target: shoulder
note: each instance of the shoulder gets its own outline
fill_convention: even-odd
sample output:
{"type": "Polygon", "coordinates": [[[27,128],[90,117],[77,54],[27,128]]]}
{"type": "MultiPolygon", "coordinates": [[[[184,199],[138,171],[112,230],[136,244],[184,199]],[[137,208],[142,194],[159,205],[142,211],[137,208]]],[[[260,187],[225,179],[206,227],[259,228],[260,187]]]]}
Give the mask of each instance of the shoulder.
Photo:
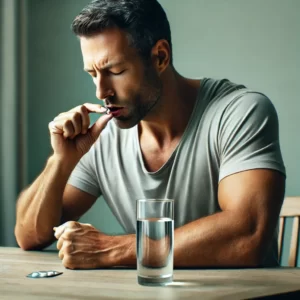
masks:
{"type": "Polygon", "coordinates": [[[203,122],[209,129],[208,134],[212,140],[214,140],[220,149],[225,145],[229,145],[230,141],[234,140],[236,141],[240,138],[245,138],[244,142],[247,142],[247,138],[251,139],[256,136],[261,138],[264,134],[270,138],[277,139],[279,128],[279,123],[276,110],[271,100],[264,94],[260,92],[251,90],[247,88],[240,88],[242,89],[235,90],[227,94],[217,98],[211,102],[205,113],[205,117],[203,122]]]}
{"type": "Polygon", "coordinates": [[[259,107],[273,107],[273,105],[269,98],[264,94],[258,91],[252,90],[248,88],[244,85],[235,83],[227,79],[223,79],[219,80],[210,78],[204,78],[202,81],[201,98],[209,103],[211,107],[222,109],[236,108],[241,105],[241,107],[256,103],[259,107]]]}
{"type": "Polygon", "coordinates": [[[224,101],[223,106],[224,111],[223,112],[223,120],[226,121],[226,118],[230,118],[232,120],[236,118],[243,118],[246,122],[246,118],[253,119],[261,119],[273,117],[277,118],[277,113],[275,108],[272,102],[265,94],[255,91],[245,89],[233,95],[224,101]]]}
{"type": "Polygon", "coordinates": [[[215,125],[217,120],[221,121],[225,121],[229,118],[232,119],[235,117],[254,114],[258,117],[265,115],[272,115],[277,117],[276,110],[271,100],[264,94],[258,91],[252,90],[243,85],[234,83],[226,79],[219,80],[211,79],[205,79],[203,82],[201,101],[207,102],[205,116],[213,118],[215,125]]]}
{"type": "Polygon", "coordinates": [[[241,142],[247,144],[254,141],[261,143],[264,139],[264,143],[268,143],[278,142],[279,128],[279,123],[276,110],[270,99],[265,95],[259,92],[258,92],[248,90],[243,93],[237,95],[231,99],[223,106],[218,123],[217,133],[218,139],[221,145],[229,145],[230,141],[234,143],[241,142]]]}

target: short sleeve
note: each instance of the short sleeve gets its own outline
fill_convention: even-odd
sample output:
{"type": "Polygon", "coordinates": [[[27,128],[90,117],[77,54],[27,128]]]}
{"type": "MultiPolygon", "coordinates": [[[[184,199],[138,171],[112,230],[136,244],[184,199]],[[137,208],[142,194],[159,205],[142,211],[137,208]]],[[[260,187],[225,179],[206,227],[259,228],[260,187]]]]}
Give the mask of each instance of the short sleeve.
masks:
{"type": "Polygon", "coordinates": [[[275,109],[272,103],[265,95],[255,92],[248,92],[244,93],[230,102],[225,109],[220,121],[218,133],[218,145],[220,156],[220,164],[219,181],[229,175],[246,170],[263,168],[276,170],[285,175],[285,168],[281,153],[279,141],[279,130],[278,117],[275,109]]]}
{"type": "Polygon", "coordinates": [[[92,147],[89,152],[84,155],[76,166],[71,175],[67,183],[81,190],[97,197],[101,196],[101,190],[97,179],[96,168],[95,153],[95,149],[96,148],[92,147]]]}

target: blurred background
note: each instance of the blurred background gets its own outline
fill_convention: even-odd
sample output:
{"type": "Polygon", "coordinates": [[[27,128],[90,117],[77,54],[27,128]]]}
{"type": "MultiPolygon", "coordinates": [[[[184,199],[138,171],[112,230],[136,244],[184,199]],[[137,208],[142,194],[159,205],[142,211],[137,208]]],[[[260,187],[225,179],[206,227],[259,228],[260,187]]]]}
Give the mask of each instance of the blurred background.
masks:
{"type": "MultiPolygon", "coordinates": [[[[73,19],[89,1],[85,0],[0,0],[0,180],[0,246],[16,246],[14,232],[16,199],[21,190],[33,181],[42,170],[51,152],[48,130],[48,123],[59,113],[87,101],[97,103],[94,86],[88,75],[84,72],[78,39],[71,33],[70,26],[73,19]]],[[[181,74],[196,78],[203,77],[226,78],[266,94],[272,101],[277,109],[280,125],[280,138],[283,156],[287,171],[286,196],[300,196],[300,130],[299,76],[300,72],[300,0],[159,0],[167,13],[171,26],[174,51],[174,65],[181,74]]],[[[113,216],[101,197],[91,210],[80,221],[91,223],[104,232],[114,234],[123,233],[123,230],[113,216]]]]}

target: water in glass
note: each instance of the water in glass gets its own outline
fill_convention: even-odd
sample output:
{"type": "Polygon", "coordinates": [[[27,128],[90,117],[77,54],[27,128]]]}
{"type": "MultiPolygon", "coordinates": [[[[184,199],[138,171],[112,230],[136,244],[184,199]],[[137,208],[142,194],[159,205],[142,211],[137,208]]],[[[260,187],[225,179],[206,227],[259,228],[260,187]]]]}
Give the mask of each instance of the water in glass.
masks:
{"type": "Polygon", "coordinates": [[[137,255],[138,259],[137,263],[138,273],[138,283],[145,285],[164,285],[172,281],[173,267],[173,239],[174,221],[169,218],[149,218],[145,219],[137,219],[137,255]]]}

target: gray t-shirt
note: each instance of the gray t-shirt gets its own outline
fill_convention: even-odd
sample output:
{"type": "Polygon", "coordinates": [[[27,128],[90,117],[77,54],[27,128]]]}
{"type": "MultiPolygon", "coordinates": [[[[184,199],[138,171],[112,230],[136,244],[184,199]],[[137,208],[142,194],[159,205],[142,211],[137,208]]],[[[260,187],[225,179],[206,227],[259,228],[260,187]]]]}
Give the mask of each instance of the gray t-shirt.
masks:
{"type": "MultiPolygon", "coordinates": [[[[98,197],[102,195],[116,217],[127,233],[135,233],[136,227],[136,200],[142,198],[174,198],[175,216],[174,224],[176,228],[194,220],[213,214],[221,210],[218,201],[218,184],[226,176],[245,170],[260,168],[273,169],[285,174],[285,169],[280,150],[278,128],[278,120],[276,111],[270,100],[264,95],[228,81],[229,80],[202,79],[194,109],[180,142],[166,163],[157,172],[148,172],[144,164],[139,142],[137,126],[126,130],[118,128],[113,121],[109,122],[101,136],[77,165],[70,178],[68,183],[86,192],[98,197]]],[[[275,234],[272,250],[266,259],[265,266],[277,266],[277,239],[275,234]]]]}

